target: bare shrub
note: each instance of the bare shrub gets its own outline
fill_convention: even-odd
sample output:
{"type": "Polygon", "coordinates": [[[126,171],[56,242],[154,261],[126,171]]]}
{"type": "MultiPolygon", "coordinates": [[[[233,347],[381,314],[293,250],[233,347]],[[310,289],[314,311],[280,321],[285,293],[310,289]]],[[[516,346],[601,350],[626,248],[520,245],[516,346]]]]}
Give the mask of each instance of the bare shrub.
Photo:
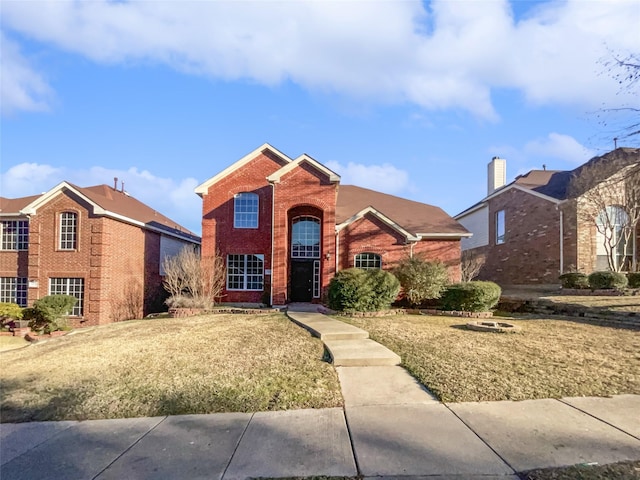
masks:
{"type": "Polygon", "coordinates": [[[461,278],[462,282],[469,282],[475,279],[479,274],[486,261],[486,255],[470,250],[464,250],[461,255],[461,278]]]}
{"type": "Polygon", "coordinates": [[[134,280],[128,284],[123,288],[120,296],[111,300],[111,319],[114,321],[121,321],[139,318],[143,315],[144,298],[143,297],[143,288],[141,282],[138,280],[134,280]]]}
{"type": "Polygon", "coordinates": [[[218,252],[212,256],[201,259],[199,254],[192,247],[185,247],[175,256],[165,258],[163,264],[165,275],[163,284],[170,296],[165,303],[169,306],[175,306],[179,303],[185,303],[187,298],[193,303],[197,304],[199,308],[210,308],[221,295],[225,285],[225,268],[223,259],[218,252]]]}

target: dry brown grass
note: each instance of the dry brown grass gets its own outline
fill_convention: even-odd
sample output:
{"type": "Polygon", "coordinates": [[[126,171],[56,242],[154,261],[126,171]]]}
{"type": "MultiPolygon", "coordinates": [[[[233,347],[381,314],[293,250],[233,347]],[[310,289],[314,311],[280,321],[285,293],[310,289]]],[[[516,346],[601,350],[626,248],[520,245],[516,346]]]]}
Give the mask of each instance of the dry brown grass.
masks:
{"type": "Polygon", "coordinates": [[[322,343],[291,322],[282,313],[266,316],[216,315],[177,320],[161,319],[118,323],[76,335],[70,335],[24,349],[3,353],[1,412],[2,422],[46,420],[111,418],[176,414],[334,407],[343,403],[335,370],[323,360],[324,350],[322,343]]]}
{"type": "Polygon", "coordinates": [[[589,307],[593,307],[604,308],[616,312],[635,312],[640,313],[640,296],[588,296],[558,295],[541,297],[541,298],[556,303],[568,304],[589,307]]]}
{"type": "Polygon", "coordinates": [[[6,336],[0,336],[0,352],[3,351],[24,347],[29,345],[29,342],[22,337],[6,336]]]}
{"type": "Polygon", "coordinates": [[[523,332],[506,334],[477,332],[455,327],[466,323],[460,318],[406,315],[380,318],[350,319],[352,323],[369,331],[372,338],[401,355],[403,364],[416,378],[445,402],[516,400],[573,396],[606,396],[625,393],[640,394],[640,331],[598,326],[566,320],[533,319],[509,321],[521,327],[523,332]]]}

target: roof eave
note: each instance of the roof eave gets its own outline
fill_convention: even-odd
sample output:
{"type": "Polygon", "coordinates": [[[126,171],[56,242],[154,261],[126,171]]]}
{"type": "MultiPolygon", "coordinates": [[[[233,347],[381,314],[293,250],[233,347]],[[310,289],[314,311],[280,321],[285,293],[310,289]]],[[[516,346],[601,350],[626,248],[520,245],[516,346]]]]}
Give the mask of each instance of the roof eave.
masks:
{"type": "Polygon", "coordinates": [[[217,174],[196,187],[195,187],[194,192],[201,197],[208,192],[209,187],[247,163],[258,155],[266,150],[268,150],[280,157],[288,163],[294,161],[286,155],[275,148],[268,143],[265,143],[246,155],[222,171],[217,174]]]}

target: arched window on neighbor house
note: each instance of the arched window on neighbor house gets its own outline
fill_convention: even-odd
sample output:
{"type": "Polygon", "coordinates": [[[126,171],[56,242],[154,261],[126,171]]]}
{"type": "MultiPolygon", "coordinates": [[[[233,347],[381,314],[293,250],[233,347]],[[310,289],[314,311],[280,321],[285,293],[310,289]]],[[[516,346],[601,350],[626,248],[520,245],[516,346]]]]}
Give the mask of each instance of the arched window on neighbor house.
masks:
{"type": "Polygon", "coordinates": [[[631,229],[629,223],[629,217],[622,207],[610,205],[603,209],[596,218],[596,253],[597,257],[596,266],[596,270],[612,270],[620,271],[629,269],[635,240],[634,235],[631,235],[631,229]]]}

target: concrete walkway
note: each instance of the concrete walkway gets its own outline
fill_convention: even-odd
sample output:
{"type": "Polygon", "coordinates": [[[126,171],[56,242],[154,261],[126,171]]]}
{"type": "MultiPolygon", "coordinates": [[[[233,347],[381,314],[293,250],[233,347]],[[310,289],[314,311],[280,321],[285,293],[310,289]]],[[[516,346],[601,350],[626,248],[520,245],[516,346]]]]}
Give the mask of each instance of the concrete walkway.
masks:
{"type": "MultiPolygon", "coordinates": [[[[640,395],[624,395],[608,398],[576,398],[536,400],[519,402],[492,402],[443,404],[437,401],[401,367],[390,365],[337,367],[345,403],[345,408],[249,413],[236,413],[72,422],[43,422],[0,425],[0,478],[65,480],[80,479],[245,479],[249,477],[303,477],[315,475],[346,476],[362,475],[366,478],[428,477],[434,479],[517,480],[516,472],[530,469],[586,463],[611,463],[626,460],[640,460],[640,395]]],[[[300,323],[326,319],[313,317],[313,312],[288,312],[300,323]]]]}

